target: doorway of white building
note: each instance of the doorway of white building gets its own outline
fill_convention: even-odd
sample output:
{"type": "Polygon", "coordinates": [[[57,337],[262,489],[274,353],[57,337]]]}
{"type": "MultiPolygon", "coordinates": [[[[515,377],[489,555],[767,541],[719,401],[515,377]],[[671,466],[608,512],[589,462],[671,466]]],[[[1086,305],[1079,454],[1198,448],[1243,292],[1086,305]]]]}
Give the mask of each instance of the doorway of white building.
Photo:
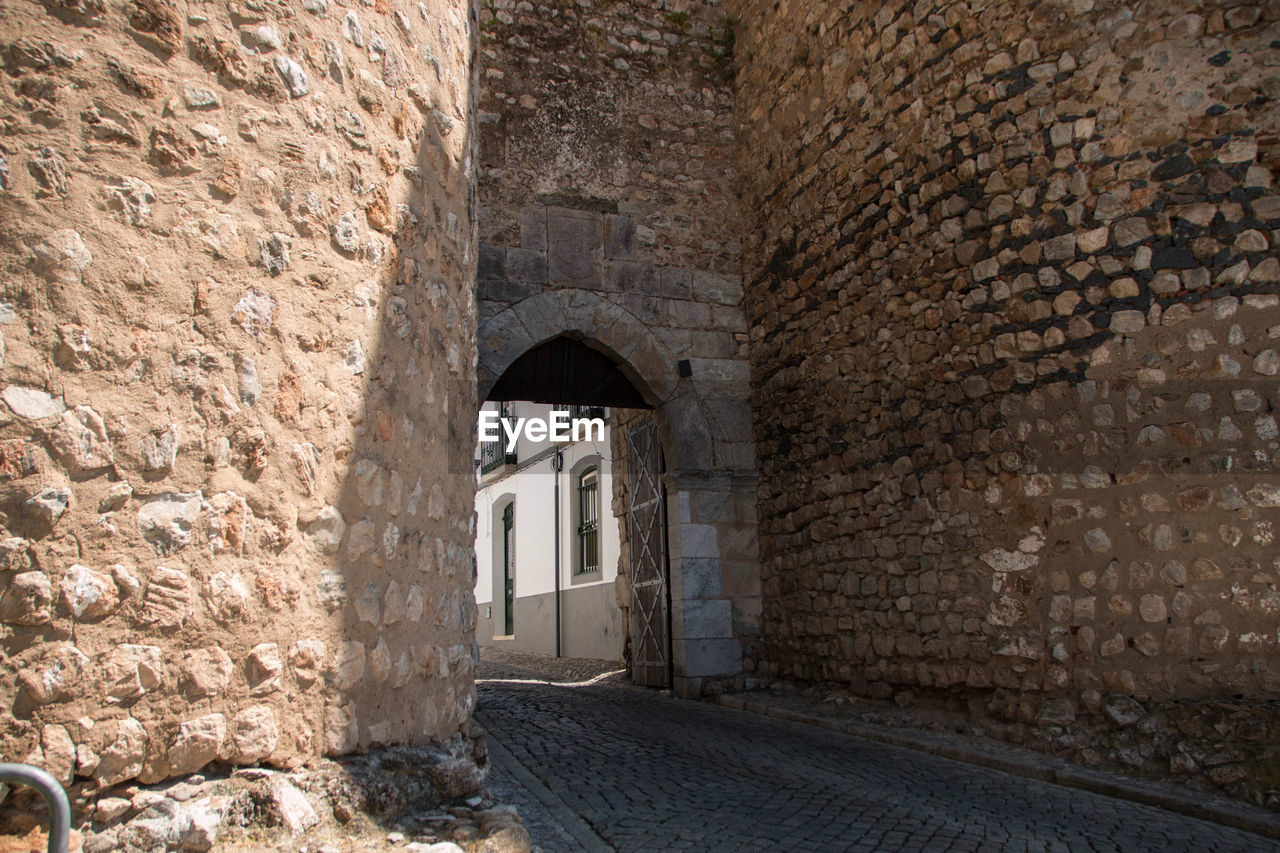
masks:
{"type": "Polygon", "coordinates": [[[585,428],[561,442],[521,434],[513,440],[505,431],[497,441],[478,441],[477,464],[477,640],[480,645],[557,656],[623,661],[627,644],[625,588],[618,583],[622,535],[614,510],[615,467],[614,430],[632,418],[629,410],[589,406],[509,401],[485,403],[482,409],[512,424],[534,421],[551,422],[553,413],[570,422],[599,422],[600,428],[585,428]]]}

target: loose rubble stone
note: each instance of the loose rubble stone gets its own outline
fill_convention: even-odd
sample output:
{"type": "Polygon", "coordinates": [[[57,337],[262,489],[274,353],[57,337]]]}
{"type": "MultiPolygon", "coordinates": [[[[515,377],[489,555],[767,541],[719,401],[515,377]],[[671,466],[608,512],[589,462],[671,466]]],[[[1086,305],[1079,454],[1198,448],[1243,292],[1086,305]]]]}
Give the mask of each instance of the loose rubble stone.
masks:
{"type": "Polygon", "coordinates": [[[291,835],[296,837],[319,822],[319,817],[314,808],[301,791],[286,779],[280,776],[274,776],[271,781],[271,793],[283,823],[291,835]]]}
{"type": "Polygon", "coordinates": [[[204,797],[194,802],[188,803],[175,814],[174,819],[175,834],[181,849],[200,852],[212,849],[217,839],[223,818],[231,804],[230,799],[225,797],[204,797]]]}
{"type": "Polygon", "coordinates": [[[132,805],[130,800],[118,797],[105,797],[97,801],[94,810],[94,817],[97,822],[104,823],[110,823],[127,814],[131,811],[132,805]]]}
{"type": "Polygon", "coordinates": [[[484,774],[471,760],[458,758],[443,761],[433,766],[430,771],[432,782],[441,796],[451,799],[464,798],[475,794],[481,790],[484,782],[484,774]]]}

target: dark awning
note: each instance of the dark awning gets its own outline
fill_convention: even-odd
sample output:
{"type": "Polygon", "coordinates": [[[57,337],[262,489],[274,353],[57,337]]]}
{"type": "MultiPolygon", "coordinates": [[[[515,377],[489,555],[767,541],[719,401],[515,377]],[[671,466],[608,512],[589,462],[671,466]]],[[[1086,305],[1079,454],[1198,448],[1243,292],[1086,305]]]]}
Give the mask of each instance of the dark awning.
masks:
{"type": "Polygon", "coordinates": [[[488,393],[486,401],[504,401],[519,400],[541,403],[650,409],[650,407],[612,359],[578,340],[562,336],[550,340],[528,351],[507,368],[488,393]]]}

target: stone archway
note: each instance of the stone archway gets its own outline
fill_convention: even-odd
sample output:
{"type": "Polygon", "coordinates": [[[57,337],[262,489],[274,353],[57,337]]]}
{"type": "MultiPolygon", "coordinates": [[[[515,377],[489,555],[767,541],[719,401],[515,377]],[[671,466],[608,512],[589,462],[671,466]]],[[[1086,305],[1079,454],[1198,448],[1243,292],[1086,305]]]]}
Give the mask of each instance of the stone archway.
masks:
{"type": "Polygon", "coordinates": [[[668,495],[673,686],[678,695],[690,697],[741,684],[744,678],[744,660],[752,657],[760,609],[759,565],[756,551],[755,474],[749,468],[735,467],[737,446],[750,438],[727,430],[715,417],[715,406],[746,405],[745,392],[731,378],[709,372],[699,377],[698,366],[686,361],[688,376],[681,376],[681,357],[662,341],[660,333],[607,295],[561,288],[537,294],[508,306],[481,324],[477,332],[478,396],[483,400],[498,379],[522,354],[558,336],[575,337],[611,358],[653,409],[668,462],[665,484],[668,495]]]}

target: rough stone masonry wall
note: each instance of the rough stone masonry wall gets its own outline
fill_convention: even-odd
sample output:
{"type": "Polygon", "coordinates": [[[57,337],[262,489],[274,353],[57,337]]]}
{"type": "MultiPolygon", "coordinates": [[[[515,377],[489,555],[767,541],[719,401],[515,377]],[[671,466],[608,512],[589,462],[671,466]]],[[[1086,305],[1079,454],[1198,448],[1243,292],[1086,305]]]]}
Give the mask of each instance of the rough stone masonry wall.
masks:
{"type": "Polygon", "coordinates": [[[211,760],[289,765],[377,744],[454,738],[466,731],[473,703],[472,482],[469,469],[475,420],[471,81],[473,12],[467,3],[187,2],[72,0],[44,3],[0,1],[0,328],[4,343],[0,417],[0,666],[0,753],[44,765],[64,782],[81,777],[103,785],[193,772],[211,760]]]}
{"type": "MultiPolygon", "coordinates": [[[[481,12],[479,118],[479,310],[481,319],[479,379],[482,391],[515,356],[563,332],[585,336],[624,365],[656,408],[670,470],[672,503],[687,508],[671,527],[675,689],[688,696],[740,678],[742,650],[758,633],[760,598],[754,507],[755,475],[748,395],[747,327],[743,313],[729,50],[732,27],[719,3],[688,0],[485,0],[481,12]],[[675,362],[687,358],[692,376],[677,377],[675,362]]],[[[618,596],[629,607],[623,534],[624,569],[618,596]]],[[[621,467],[615,464],[615,489],[623,490],[621,467]]]]}
{"type": "Polygon", "coordinates": [[[845,682],[860,692],[903,700],[929,692],[1011,722],[1007,733],[1080,758],[1158,775],[1182,775],[1261,802],[1280,803],[1275,772],[1280,735],[1276,525],[1280,524],[1280,383],[1280,198],[1274,185],[1280,165],[1280,5],[1212,2],[891,2],[847,4],[742,1],[736,50],[746,298],[750,318],[765,602],[758,671],[766,675],[845,682]]]}
{"type": "MultiPolygon", "coordinates": [[[[739,260],[731,82],[723,46],[728,19],[715,0],[550,0],[536,4],[511,0],[483,0],[480,16],[480,87],[477,98],[480,127],[480,239],[503,257],[488,259],[498,270],[482,269],[482,299],[505,304],[542,290],[540,286],[569,284],[546,271],[546,207],[572,208],[579,213],[609,214],[604,225],[607,244],[596,281],[574,282],[578,286],[617,293],[628,307],[648,317],[655,311],[643,302],[656,296],[697,300],[712,305],[737,305],[711,282],[696,283],[690,295],[690,273],[738,277],[739,260]],[[505,277],[505,288],[492,286],[505,277]],[[496,275],[505,266],[510,275],[496,275]]],[[[713,348],[725,359],[746,345],[728,335],[713,348]]],[[[710,331],[740,331],[725,318],[697,325],[710,331]]],[[[654,318],[681,330],[691,326],[685,316],[654,318]]]]}

